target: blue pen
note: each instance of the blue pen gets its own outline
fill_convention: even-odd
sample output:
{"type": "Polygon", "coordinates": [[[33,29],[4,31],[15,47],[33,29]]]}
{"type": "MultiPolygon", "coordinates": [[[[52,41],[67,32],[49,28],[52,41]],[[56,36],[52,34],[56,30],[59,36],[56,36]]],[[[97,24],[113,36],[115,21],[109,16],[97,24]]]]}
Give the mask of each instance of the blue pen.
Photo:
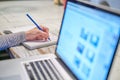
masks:
{"type": "MultiPolygon", "coordinates": [[[[29,19],[34,23],[39,30],[42,30],[42,28],[40,28],[40,26],[31,18],[29,14],[26,14],[29,19]]],[[[49,40],[51,39],[49,38],[48,38],[49,40]]]]}

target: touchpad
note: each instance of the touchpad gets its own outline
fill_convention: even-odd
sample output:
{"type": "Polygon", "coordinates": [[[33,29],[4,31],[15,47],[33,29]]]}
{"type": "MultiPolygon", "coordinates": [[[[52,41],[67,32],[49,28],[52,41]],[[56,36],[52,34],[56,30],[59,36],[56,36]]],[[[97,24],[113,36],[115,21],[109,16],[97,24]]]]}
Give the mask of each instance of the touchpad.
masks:
{"type": "Polygon", "coordinates": [[[21,77],[18,75],[14,75],[12,76],[0,77],[0,80],[21,80],[21,77]]]}

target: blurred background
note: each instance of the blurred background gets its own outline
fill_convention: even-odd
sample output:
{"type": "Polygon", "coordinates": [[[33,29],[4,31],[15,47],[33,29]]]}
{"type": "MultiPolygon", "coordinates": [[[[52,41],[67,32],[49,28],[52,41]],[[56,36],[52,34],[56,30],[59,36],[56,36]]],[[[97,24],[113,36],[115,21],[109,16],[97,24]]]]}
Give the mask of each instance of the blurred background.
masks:
{"type": "Polygon", "coordinates": [[[120,0],[88,0],[93,2],[94,2],[94,3],[106,5],[111,6],[109,7],[120,9],[120,0]]]}

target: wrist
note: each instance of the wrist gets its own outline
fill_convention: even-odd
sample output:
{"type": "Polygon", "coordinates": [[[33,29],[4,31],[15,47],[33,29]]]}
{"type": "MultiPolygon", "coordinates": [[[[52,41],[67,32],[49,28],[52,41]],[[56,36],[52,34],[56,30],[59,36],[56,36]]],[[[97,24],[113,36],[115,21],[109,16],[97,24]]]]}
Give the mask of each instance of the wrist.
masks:
{"type": "Polygon", "coordinates": [[[26,41],[29,41],[30,40],[29,35],[30,37],[30,33],[29,32],[25,32],[25,37],[26,41]]]}

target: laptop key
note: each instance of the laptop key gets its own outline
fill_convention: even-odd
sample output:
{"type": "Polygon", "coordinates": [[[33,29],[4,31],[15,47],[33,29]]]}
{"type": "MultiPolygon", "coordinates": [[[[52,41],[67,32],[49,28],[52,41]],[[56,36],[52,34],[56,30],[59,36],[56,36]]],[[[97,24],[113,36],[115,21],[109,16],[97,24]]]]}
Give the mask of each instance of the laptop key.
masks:
{"type": "Polygon", "coordinates": [[[40,76],[39,76],[37,71],[33,63],[34,62],[30,62],[30,64],[33,70],[34,71],[37,78],[37,80],[40,80],[40,76]]]}
{"type": "Polygon", "coordinates": [[[57,74],[60,79],[60,80],[64,80],[64,79],[60,73],[55,66],[51,60],[49,60],[49,63],[54,67],[53,70],[54,68],[57,74]]]}
{"type": "Polygon", "coordinates": [[[32,72],[29,68],[29,65],[25,64],[24,63],[25,68],[30,79],[31,80],[35,80],[34,76],[33,76],[32,72]]]}
{"type": "Polygon", "coordinates": [[[39,61],[35,61],[35,64],[38,70],[38,74],[39,73],[42,80],[47,80],[44,73],[39,64],[39,61]]]}
{"type": "Polygon", "coordinates": [[[41,61],[39,61],[39,65],[41,68],[41,69],[43,72],[46,78],[46,80],[51,80],[50,77],[46,71],[44,67],[41,63],[41,61]]]}
{"type": "Polygon", "coordinates": [[[48,60],[46,60],[44,61],[43,62],[46,67],[46,68],[48,71],[52,79],[53,80],[57,80],[57,79],[53,72],[48,65],[46,61],[48,60]]]}
{"type": "Polygon", "coordinates": [[[55,76],[57,79],[58,80],[63,80],[62,76],[60,75],[59,71],[56,70],[56,69],[50,61],[51,60],[48,60],[46,61],[49,67],[53,72],[55,76]]]}
{"type": "Polygon", "coordinates": [[[51,75],[50,74],[50,73],[44,63],[44,61],[41,61],[41,63],[47,73],[50,78],[50,80],[53,80],[51,75]]]}

